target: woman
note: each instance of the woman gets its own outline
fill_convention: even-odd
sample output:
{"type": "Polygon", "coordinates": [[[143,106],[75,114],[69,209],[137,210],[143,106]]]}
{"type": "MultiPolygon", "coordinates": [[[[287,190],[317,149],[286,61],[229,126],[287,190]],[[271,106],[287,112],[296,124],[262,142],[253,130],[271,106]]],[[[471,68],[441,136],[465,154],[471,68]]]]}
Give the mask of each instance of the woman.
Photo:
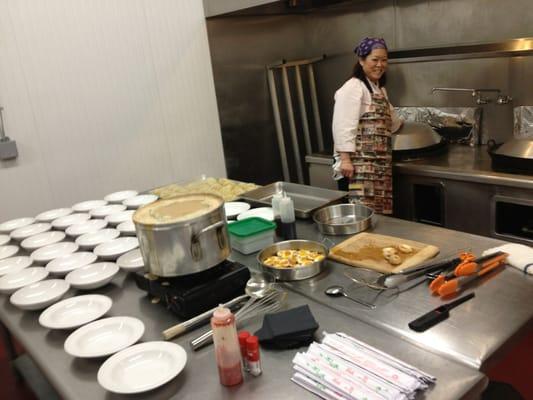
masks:
{"type": "Polygon", "coordinates": [[[392,157],[391,134],[400,128],[402,121],[396,115],[392,106],[389,102],[385,88],[388,59],[386,42],[380,38],[364,38],[355,50],[358,60],[353,69],[353,75],[335,94],[335,103],[332,126],[335,155],[334,178],[339,180],[339,190],[349,190],[353,200],[373,208],[375,212],[383,214],[392,214],[392,157]]]}

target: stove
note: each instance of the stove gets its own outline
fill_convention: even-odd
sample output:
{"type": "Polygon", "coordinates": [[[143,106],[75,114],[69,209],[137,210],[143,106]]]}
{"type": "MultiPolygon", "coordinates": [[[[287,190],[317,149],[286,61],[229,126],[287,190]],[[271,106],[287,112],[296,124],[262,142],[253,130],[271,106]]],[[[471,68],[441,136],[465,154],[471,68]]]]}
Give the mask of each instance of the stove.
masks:
{"type": "Polygon", "coordinates": [[[239,263],[226,260],[204,272],[179,277],[169,278],[158,277],[142,272],[134,273],[134,278],[138,287],[152,296],[160,299],[162,304],[181,318],[187,319],[213,308],[243,294],[247,282],[250,277],[250,273],[247,267],[239,263]]]}

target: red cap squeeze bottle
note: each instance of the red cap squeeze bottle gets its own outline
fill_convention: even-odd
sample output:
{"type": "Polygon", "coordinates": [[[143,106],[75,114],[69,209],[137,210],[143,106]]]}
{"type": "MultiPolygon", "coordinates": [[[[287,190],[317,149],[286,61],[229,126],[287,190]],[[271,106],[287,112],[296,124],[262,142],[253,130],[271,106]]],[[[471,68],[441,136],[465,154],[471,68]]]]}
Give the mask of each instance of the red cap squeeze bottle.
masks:
{"type": "Polygon", "coordinates": [[[238,332],[238,336],[241,354],[244,369],[248,373],[249,369],[247,358],[246,342],[247,338],[251,336],[249,332],[244,330],[238,332]]]}
{"type": "Polygon", "coordinates": [[[246,346],[247,360],[250,374],[254,376],[259,376],[262,372],[261,362],[260,359],[259,345],[258,336],[249,336],[246,340],[246,346]]]}

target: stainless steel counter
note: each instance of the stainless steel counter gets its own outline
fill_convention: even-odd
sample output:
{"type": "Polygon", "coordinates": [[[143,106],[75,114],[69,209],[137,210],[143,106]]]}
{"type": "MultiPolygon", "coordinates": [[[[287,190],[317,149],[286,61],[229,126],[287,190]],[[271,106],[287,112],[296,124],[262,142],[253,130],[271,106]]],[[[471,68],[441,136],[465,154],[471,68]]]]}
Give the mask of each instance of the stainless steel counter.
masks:
{"type": "MultiPolygon", "coordinates": [[[[486,370],[493,359],[519,334],[529,328],[533,319],[533,277],[525,275],[516,269],[509,267],[480,281],[466,292],[475,291],[477,297],[452,311],[450,319],[423,333],[412,332],[407,325],[410,321],[443,303],[440,298],[431,296],[425,282],[401,293],[385,293],[376,298],[377,292],[354,284],[342,274],[347,270],[358,276],[371,280],[378,276],[376,272],[349,267],[329,260],[326,270],[318,276],[309,280],[289,284],[291,289],[318,302],[433,352],[477,369],[486,370]],[[355,305],[349,299],[328,297],[323,293],[327,287],[338,284],[345,286],[353,297],[375,302],[379,305],[374,311],[355,305]]],[[[457,254],[459,249],[469,249],[476,254],[504,242],[493,239],[388,217],[380,216],[375,227],[368,231],[418,241],[438,246],[441,251],[439,257],[445,258],[457,254]]],[[[300,222],[297,228],[298,238],[322,241],[330,245],[338,243],[347,237],[322,236],[311,222],[300,222]]],[[[236,259],[251,267],[255,266],[255,260],[238,255],[236,259]]],[[[406,284],[401,290],[409,288],[411,284],[406,284]]]]}
{"type": "MultiPolygon", "coordinates": [[[[135,396],[122,396],[106,392],[96,381],[97,372],[104,359],[76,359],[68,355],[63,349],[64,342],[70,332],[45,329],[38,324],[39,312],[23,312],[10,304],[7,296],[1,295],[0,300],[0,319],[20,342],[63,399],[85,400],[106,399],[267,399],[279,398],[290,399],[315,398],[311,394],[290,381],[292,373],[292,360],[297,350],[277,351],[262,350],[263,374],[255,379],[247,375],[243,384],[233,388],[225,388],[219,384],[212,345],[197,352],[192,352],[187,343],[203,330],[195,331],[174,340],[185,348],[188,358],[187,364],[183,372],[169,383],[155,390],[135,396]]],[[[482,373],[459,363],[449,362],[438,356],[403,341],[397,337],[295,293],[289,293],[288,308],[308,304],[320,326],[319,331],[343,331],[385,351],[437,377],[437,384],[430,388],[423,397],[429,399],[444,399],[477,398],[488,382],[482,373]]],[[[146,329],[141,341],[162,340],[160,331],[180,321],[160,304],[155,304],[140,290],[136,288],[133,278],[122,272],[109,285],[93,292],[106,295],[112,298],[114,303],[108,315],[113,316],[127,315],[139,318],[144,322],[146,329]]],[[[260,322],[256,321],[246,326],[253,331],[260,327],[260,322]]],[[[67,296],[75,295],[74,291],[70,291],[67,296]]]]}

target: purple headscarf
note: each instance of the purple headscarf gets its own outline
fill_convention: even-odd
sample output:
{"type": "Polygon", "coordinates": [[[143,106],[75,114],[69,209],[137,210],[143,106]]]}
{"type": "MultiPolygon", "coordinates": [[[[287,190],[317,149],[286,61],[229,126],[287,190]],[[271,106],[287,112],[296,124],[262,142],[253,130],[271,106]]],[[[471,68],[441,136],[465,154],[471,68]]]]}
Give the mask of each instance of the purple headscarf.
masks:
{"type": "Polygon", "coordinates": [[[365,37],[353,51],[360,57],[365,57],[370,54],[372,50],[380,48],[387,50],[387,46],[383,38],[379,38],[365,37]]]}

